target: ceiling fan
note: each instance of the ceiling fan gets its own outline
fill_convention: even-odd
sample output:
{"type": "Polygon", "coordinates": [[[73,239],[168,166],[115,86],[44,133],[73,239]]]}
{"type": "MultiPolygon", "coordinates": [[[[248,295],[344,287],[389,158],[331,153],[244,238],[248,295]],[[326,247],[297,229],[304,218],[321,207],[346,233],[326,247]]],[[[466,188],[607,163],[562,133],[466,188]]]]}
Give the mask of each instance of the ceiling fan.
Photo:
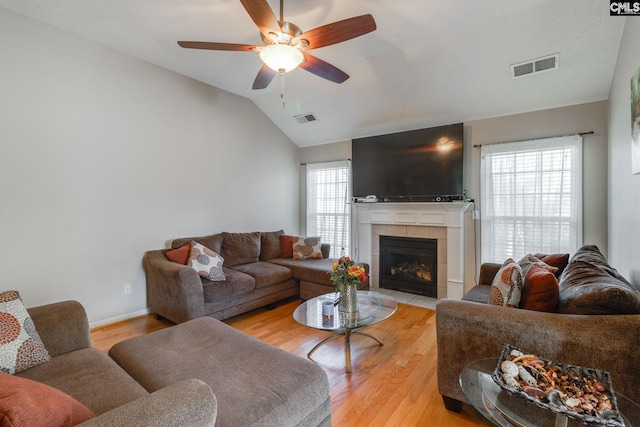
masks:
{"type": "Polygon", "coordinates": [[[339,43],[365,34],[375,30],[376,26],[374,19],[370,14],[363,15],[339,21],[319,27],[303,33],[299,27],[292,23],[285,21],[283,17],[283,0],[280,0],[280,20],[277,19],[266,0],[239,0],[242,4],[260,31],[264,46],[254,45],[211,42],[187,41],[177,41],[182,48],[231,51],[258,52],[263,64],[253,84],[253,89],[266,89],[277,73],[281,75],[298,67],[335,83],[341,83],[348,79],[349,75],[336,67],[314,56],[308,54],[307,51],[339,43]]]}

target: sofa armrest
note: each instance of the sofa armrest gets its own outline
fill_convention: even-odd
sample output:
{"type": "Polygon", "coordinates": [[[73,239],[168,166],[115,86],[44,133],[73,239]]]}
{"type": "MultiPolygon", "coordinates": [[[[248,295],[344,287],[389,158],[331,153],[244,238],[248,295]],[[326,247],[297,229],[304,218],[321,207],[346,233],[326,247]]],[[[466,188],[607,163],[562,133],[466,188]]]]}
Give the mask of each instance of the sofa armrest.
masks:
{"type": "Polygon", "coordinates": [[[34,323],[35,327],[43,342],[46,349],[52,357],[62,354],[81,349],[91,347],[91,339],[88,321],[86,313],[82,305],[76,301],[64,301],[30,308],[29,307],[28,311],[34,323]]]}
{"type": "Polygon", "coordinates": [[[480,268],[479,281],[478,285],[491,285],[495,276],[499,270],[502,264],[494,263],[483,263],[480,268]]]}
{"type": "Polygon", "coordinates": [[[204,298],[202,281],[197,272],[190,267],[173,262],[167,259],[163,250],[147,251],[143,257],[143,267],[145,271],[149,304],[151,311],[176,323],[181,323],[204,315],[204,298]]]}
{"type": "Polygon", "coordinates": [[[138,426],[190,426],[194,427],[214,426],[217,416],[217,403],[215,395],[209,386],[200,380],[192,379],[176,383],[102,414],[78,425],[83,427],[138,426]]]}
{"type": "Polygon", "coordinates": [[[638,352],[636,343],[640,341],[640,315],[575,315],[539,312],[470,302],[443,299],[436,304],[436,311],[438,387],[441,395],[461,401],[466,401],[459,385],[459,376],[463,368],[474,360],[491,357],[498,358],[504,342],[554,361],[610,371],[614,389],[636,402],[640,397],[640,371],[636,368],[638,352]]]}
{"type": "Polygon", "coordinates": [[[321,243],[321,251],[324,259],[325,258],[330,258],[330,244],[326,243],[321,243]]]}

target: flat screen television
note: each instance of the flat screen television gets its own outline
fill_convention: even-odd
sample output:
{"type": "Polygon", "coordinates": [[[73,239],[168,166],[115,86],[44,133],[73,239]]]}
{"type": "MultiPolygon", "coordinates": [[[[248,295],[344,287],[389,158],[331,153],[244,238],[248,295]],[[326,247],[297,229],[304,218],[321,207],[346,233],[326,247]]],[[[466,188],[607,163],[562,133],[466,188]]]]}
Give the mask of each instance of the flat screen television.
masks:
{"type": "Polygon", "coordinates": [[[374,200],[391,202],[400,201],[444,201],[461,200],[463,196],[463,123],[449,125],[357,139],[352,139],[352,179],[353,183],[352,194],[355,201],[362,201],[368,196],[375,196],[374,200]]]}

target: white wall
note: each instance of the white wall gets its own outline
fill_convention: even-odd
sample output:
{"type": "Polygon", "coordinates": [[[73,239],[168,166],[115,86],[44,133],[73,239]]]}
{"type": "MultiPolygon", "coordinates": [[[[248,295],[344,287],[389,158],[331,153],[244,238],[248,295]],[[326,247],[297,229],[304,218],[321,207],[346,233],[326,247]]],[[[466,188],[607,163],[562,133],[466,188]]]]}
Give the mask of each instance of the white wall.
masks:
{"type": "Polygon", "coordinates": [[[630,101],[630,82],[631,78],[640,65],[640,20],[634,17],[628,17],[626,22],[609,96],[609,228],[610,263],[624,276],[636,285],[640,285],[640,258],[638,258],[640,237],[640,175],[631,175],[631,124],[630,101]]]}
{"type": "Polygon", "coordinates": [[[225,231],[298,230],[298,170],[297,147],[258,110],[250,101],[200,83],[9,12],[0,8],[0,86],[0,237],[0,290],[18,289],[27,307],[67,299],[78,299],[85,307],[93,326],[144,312],[147,308],[145,278],[140,262],[145,251],[164,247],[171,238],[225,231]],[[134,285],[131,296],[122,294],[125,283],[134,285]]]}

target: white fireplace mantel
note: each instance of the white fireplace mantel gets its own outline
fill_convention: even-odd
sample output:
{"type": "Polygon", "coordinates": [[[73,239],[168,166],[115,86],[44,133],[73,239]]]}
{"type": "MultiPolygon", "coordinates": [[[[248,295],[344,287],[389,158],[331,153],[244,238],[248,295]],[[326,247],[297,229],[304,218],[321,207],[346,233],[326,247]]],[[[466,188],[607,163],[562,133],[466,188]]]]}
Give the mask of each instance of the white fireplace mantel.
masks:
{"type": "MultiPolygon", "coordinates": [[[[424,203],[382,203],[353,203],[352,208],[352,250],[352,254],[355,259],[369,264],[373,273],[377,274],[379,268],[377,256],[373,256],[373,248],[377,248],[377,242],[372,241],[372,226],[377,225],[385,225],[386,234],[393,235],[403,235],[403,231],[408,227],[438,227],[446,229],[446,256],[446,298],[460,299],[473,286],[475,270],[473,216],[473,204],[464,202],[424,203]]],[[[439,292],[438,298],[444,297],[439,292]]]]}

